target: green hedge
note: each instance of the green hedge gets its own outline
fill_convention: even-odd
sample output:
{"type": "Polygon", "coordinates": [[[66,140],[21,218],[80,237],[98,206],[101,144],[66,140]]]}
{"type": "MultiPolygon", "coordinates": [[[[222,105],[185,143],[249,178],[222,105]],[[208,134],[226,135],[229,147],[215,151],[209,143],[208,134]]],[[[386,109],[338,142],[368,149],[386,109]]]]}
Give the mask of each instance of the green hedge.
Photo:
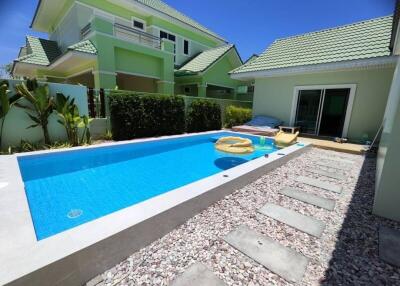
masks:
{"type": "Polygon", "coordinates": [[[180,96],[156,95],[142,95],[135,93],[131,94],[127,93],[122,94],[117,93],[109,95],[109,100],[111,127],[114,140],[127,140],[137,138],[149,137],[167,135],[180,134],[185,131],[185,108],[184,99],[180,96]]]}
{"type": "Polygon", "coordinates": [[[208,100],[200,99],[195,99],[190,105],[187,112],[187,132],[200,132],[212,130],[217,130],[221,129],[222,124],[221,119],[221,108],[219,104],[208,100]]]}
{"type": "Polygon", "coordinates": [[[251,120],[252,118],[252,109],[240,107],[232,106],[233,105],[229,106],[225,109],[225,127],[230,128],[234,126],[242,125],[243,124],[251,120]]]}

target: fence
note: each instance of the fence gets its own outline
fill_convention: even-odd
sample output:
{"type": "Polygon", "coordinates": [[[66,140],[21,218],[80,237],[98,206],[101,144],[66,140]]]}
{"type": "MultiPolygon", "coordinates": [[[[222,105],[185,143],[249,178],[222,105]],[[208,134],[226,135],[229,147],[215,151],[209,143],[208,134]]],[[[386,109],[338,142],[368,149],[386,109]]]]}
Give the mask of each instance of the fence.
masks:
{"type": "MultiPolygon", "coordinates": [[[[91,125],[91,130],[93,137],[99,137],[105,134],[109,124],[107,118],[109,114],[108,108],[107,95],[111,93],[116,94],[125,94],[150,95],[155,93],[147,93],[143,92],[88,89],[83,86],[53,83],[45,83],[49,85],[50,95],[55,96],[58,92],[75,99],[81,115],[88,115],[92,118],[95,118],[91,125]]],[[[22,140],[34,143],[44,140],[41,127],[27,128],[33,123],[26,113],[26,110],[14,106],[7,116],[4,125],[2,144],[2,149],[12,146],[18,146],[22,140]]],[[[55,112],[50,116],[48,125],[51,141],[63,141],[67,139],[64,127],[57,122],[58,117],[55,112]]],[[[226,107],[230,105],[251,108],[253,102],[228,99],[206,98],[201,98],[215,102],[221,106],[222,118],[223,122],[226,107]]],[[[14,86],[22,82],[21,80],[12,80],[8,80],[11,92],[10,95],[15,94],[14,86]]],[[[200,97],[182,96],[184,98],[186,110],[194,100],[200,97]]],[[[22,103],[25,99],[21,99],[22,103]]]]}
{"type": "MultiPolygon", "coordinates": [[[[41,127],[30,128],[26,128],[34,123],[28,116],[25,109],[14,106],[7,115],[4,124],[2,143],[1,147],[6,148],[10,146],[18,146],[22,140],[35,143],[43,140],[43,135],[41,127]]],[[[75,85],[51,83],[47,83],[49,87],[50,93],[53,97],[57,93],[61,93],[72,98],[75,98],[75,102],[79,109],[81,115],[88,115],[88,107],[87,102],[86,87],[75,85]]],[[[51,141],[61,141],[66,140],[66,132],[63,126],[57,122],[58,117],[55,112],[49,117],[49,130],[51,141]]],[[[17,80],[5,79],[9,82],[10,96],[15,95],[15,85],[21,83],[21,80],[17,80]]],[[[27,103],[25,99],[21,99],[21,103],[27,103]]]]}
{"type": "MultiPolygon", "coordinates": [[[[231,99],[224,99],[201,97],[195,97],[191,96],[181,95],[184,99],[185,103],[185,109],[187,110],[190,105],[194,100],[199,99],[203,99],[218,103],[221,107],[221,114],[222,122],[224,122],[225,117],[225,113],[226,107],[230,106],[231,105],[239,107],[250,108],[251,110],[253,102],[251,101],[247,101],[231,99]]],[[[141,95],[153,95],[156,93],[136,92],[132,91],[114,90],[110,90],[105,92],[105,94],[111,93],[114,94],[135,94],[140,96],[141,95]]],[[[163,94],[159,94],[157,95],[161,95],[163,94]]]]}
{"type": "Polygon", "coordinates": [[[245,101],[229,99],[206,98],[187,96],[183,96],[183,97],[185,101],[186,110],[194,100],[199,99],[205,99],[210,101],[215,102],[220,105],[221,109],[221,116],[222,122],[225,122],[225,111],[228,106],[232,106],[248,108],[252,109],[252,104],[254,104],[250,101],[245,101]]]}

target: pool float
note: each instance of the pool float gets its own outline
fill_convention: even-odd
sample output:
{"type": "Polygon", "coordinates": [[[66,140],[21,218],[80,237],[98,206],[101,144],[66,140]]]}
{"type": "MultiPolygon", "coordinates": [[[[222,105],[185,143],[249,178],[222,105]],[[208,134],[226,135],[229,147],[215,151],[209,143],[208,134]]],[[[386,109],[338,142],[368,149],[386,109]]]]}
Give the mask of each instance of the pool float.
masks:
{"type": "Polygon", "coordinates": [[[279,147],[280,148],[286,147],[294,144],[295,143],[296,143],[299,132],[297,132],[294,134],[290,133],[286,133],[282,131],[279,131],[275,137],[275,145],[279,147]]]}
{"type": "Polygon", "coordinates": [[[215,148],[220,151],[228,153],[239,154],[246,154],[254,152],[254,148],[251,140],[246,138],[229,136],[227,137],[223,137],[217,140],[215,144],[215,148]]]}

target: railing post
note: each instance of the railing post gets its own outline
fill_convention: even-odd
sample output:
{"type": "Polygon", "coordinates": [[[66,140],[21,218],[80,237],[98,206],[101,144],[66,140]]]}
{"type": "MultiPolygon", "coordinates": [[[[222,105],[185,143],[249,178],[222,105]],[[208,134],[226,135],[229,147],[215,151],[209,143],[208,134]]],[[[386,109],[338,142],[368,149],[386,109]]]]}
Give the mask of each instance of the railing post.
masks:
{"type": "Polygon", "coordinates": [[[105,93],[103,88],[101,88],[100,91],[99,95],[100,97],[100,116],[101,118],[105,118],[106,116],[106,106],[105,97],[105,93]]]}
{"type": "Polygon", "coordinates": [[[94,118],[96,117],[95,103],[94,100],[94,89],[92,88],[88,88],[88,101],[89,117],[94,118]]]}

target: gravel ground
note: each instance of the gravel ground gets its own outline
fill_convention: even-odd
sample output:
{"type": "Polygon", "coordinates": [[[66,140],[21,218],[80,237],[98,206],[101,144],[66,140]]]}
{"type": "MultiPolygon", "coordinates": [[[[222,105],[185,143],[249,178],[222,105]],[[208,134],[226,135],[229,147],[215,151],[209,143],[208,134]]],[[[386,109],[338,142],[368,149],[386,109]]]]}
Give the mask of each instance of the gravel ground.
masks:
{"type": "Polygon", "coordinates": [[[269,236],[284,245],[292,248],[310,258],[310,262],[300,285],[400,285],[400,270],[379,260],[378,255],[378,227],[383,224],[400,230],[400,224],[371,215],[374,188],[375,168],[375,159],[313,148],[308,152],[296,158],[211,206],[188,221],[183,225],[148,246],[133,254],[127,259],[88,283],[92,285],[167,285],[190,265],[195,262],[202,262],[228,285],[288,285],[289,283],[225,243],[223,237],[232,230],[243,224],[261,233],[269,236]],[[346,172],[347,178],[343,181],[321,177],[322,180],[342,185],[344,189],[342,194],[336,194],[297,184],[294,180],[299,174],[315,178],[320,176],[307,172],[307,167],[314,166],[313,162],[319,161],[321,156],[331,156],[349,159],[355,162],[351,170],[346,172]],[[322,238],[315,238],[258,213],[257,210],[268,202],[278,204],[324,221],[327,225],[322,238]],[[337,200],[335,210],[330,212],[278,194],[279,190],[285,186],[299,187],[308,192],[337,200]]]}

